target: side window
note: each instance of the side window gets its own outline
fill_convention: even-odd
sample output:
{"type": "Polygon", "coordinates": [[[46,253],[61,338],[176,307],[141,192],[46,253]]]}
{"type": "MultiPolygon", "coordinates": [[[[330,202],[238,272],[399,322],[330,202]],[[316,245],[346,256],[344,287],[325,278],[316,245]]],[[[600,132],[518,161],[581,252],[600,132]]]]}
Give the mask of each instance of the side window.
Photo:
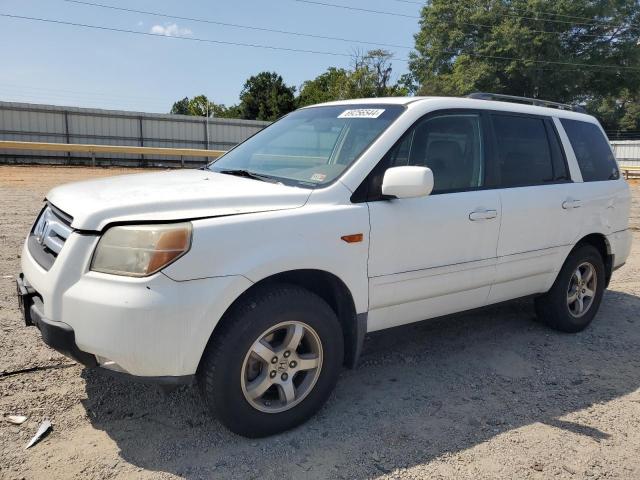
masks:
{"type": "Polygon", "coordinates": [[[412,140],[407,165],[428,167],[433,171],[434,181],[433,193],[466,190],[480,187],[484,176],[480,120],[479,116],[474,114],[454,114],[434,117],[425,120],[415,126],[412,133],[412,140]]]}
{"type": "Polygon", "coordinates": [[[559,182],[566,181],[571,181],[571,180],[563,149],[562,149],[560,140],[551,119],[544,120],[551,150],[553,164],[554,180],[559,182]]]}
{"type": "Polygon", "coordinates": [[[561,123],[569,139],[581,171],[584,182],[597,181],[614,180],[619,178],[619,173],[616,162],[608,142],[598,127],[591,123],[580,121],[565,119],[561,119],[561,123]]]}
{"type": "Polygon", "coordinates": [[[373,201],[381,198],[381,187],[385,171],[390,167],[405,166],[427,166],[434,172],[434,188],[432,194],[444,193],[474,189],[482,187],[484,178],[484,150],[480,116],[474,113],[451,114],[440,115],[422,120],[409,129],[373,170],[368,178],[354,194],[352,201],[373,201]]]}
{"type": "Polygon", "coordinates": [[[495,159],[496,163],[494,171],[496,186],[504,188],[552,183],[567,179],[567,172],[562,161],[562,172],[554,172],[554,162],[560,168],[560,162],[554,160],[558,152],[553,153],[544,120],[539,118],[504,114],[491,114],[492,121],[496,142],[497,154],[495,159]]]}

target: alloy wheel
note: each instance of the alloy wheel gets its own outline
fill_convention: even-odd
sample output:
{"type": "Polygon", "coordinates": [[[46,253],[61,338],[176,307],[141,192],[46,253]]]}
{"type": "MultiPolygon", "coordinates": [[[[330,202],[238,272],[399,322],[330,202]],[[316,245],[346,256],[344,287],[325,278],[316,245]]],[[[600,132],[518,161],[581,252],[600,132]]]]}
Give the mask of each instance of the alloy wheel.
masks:
{"type": "Polygon", "coordinates": [[[268,413],[279,413],[290,409],[301,402],[312,390],[321,372],[323,356],[322,344],[318,335],[313,328],[301,321],[288,321],[276,325],[262,333],[252,345],[245,356],[241,371],[241,383],[243,394],[250,405],[260,411],[268,413]]]}
{"type": "Polygon", "coordinates": [[[590,262],[582,262],[576,269],[571,276],[567,292],[567,304],[570,314],[577,318],[581,317],[587,313],[591,307],[595,298],[597,283],[597,276],[595,268],[590,262]]]}

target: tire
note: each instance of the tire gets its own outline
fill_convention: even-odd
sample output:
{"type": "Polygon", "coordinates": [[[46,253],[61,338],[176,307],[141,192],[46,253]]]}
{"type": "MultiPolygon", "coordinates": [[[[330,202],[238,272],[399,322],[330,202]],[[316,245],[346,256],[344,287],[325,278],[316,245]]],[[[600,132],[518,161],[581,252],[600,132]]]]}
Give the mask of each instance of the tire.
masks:
{"type": "Polygon", "coordinates": [[[306,421],[322,407],[335,387],[343,363],[344,347],[342,330],[335,313],[324,300],[312,292],[294,285],[278,284],[259,288],[234,305],[221,321],[220,329],[215,332],[205,350],[198,373],[198,381],[208,407],[227,428],[240,435],[254,438],[267,436],[290,429],[306,421]],[[263,385],[270,384],[269,388],[259,396],[263,385]],[[302,340],[296,344],[299,333],[302,328],[302,340]],[[294,349],[286,345],[299,345],[294,349]]]}
{"type": "Polygon", "coordinates": [[[552,328],[563,332],[574,333],[584,330],[591,322],[599,309],[605,286],[605,269],[603,259],[599,251],[591,245],[586,244],[578,246],[571,252],[560,271],[551,289],[545,294],[535,299],[535,307],[538,318],[552,328]],[[580,280],[575,273],[580,266],[580,280]],[[580,292],[592,292],[594,296],[589,296],[580,292]],[[588,268],[592,268],[592,277],[588,275],[588,268]],[[590,280],[595,277],[595,284],[590,280]],[[582,301],[582,310],[580,304],[580,297],[582,301]],[[579,282],[584,282],[583,288],[579,282]]]}

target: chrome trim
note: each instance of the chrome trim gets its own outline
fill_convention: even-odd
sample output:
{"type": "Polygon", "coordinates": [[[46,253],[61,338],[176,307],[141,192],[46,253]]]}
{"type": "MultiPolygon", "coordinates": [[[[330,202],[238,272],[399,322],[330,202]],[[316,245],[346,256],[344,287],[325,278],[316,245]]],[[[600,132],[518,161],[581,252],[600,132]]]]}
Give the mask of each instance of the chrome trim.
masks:
{"type": "Polygon", "coordinates": [[[47,205],[40,214],[31,232],[29,244],[30,250],[36,248],[41,249],[43,254],[53,258],[47,261],[48,265],[41,265],[45,268],[50,267],[60,253],[66,241],[74,230],[70,225],[72,218],[60,215],[55,207],[47,205]]]}

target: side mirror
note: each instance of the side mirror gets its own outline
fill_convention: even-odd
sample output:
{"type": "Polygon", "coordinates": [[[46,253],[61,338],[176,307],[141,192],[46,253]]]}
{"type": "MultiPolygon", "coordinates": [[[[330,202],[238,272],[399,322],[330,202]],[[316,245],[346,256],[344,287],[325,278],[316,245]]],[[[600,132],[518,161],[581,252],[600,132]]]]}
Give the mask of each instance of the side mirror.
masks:
{"type": "Polygon", "coordinates": [[[434,180],[432,171],[429,167],[411,166],[401,166],[387,169],[383,178],[382,187],[382,195],[391,196],[398,198],[412,198],[426,196],[432,192],[434,185],[434,180]]]}

